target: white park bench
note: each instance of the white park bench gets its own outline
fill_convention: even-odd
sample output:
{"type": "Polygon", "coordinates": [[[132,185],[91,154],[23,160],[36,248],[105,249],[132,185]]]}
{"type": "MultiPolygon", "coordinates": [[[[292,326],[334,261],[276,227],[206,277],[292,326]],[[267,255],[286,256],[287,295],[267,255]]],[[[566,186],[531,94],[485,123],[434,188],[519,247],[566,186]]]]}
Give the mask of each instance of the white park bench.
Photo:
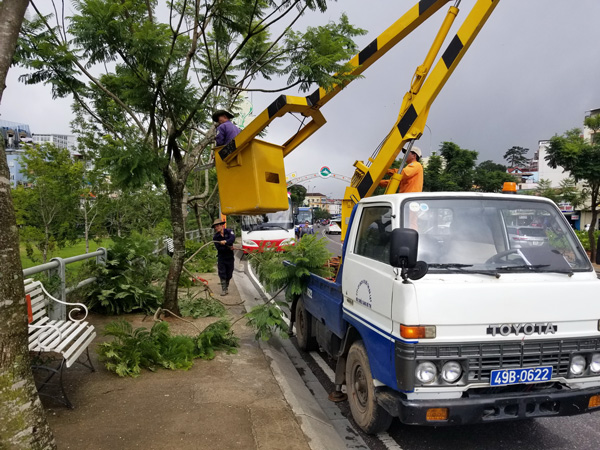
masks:
{"type": "Polygon", "coordinates": [[[39,395],[48,395],[41,391],[47,386],[54,375],[58,374],[60,379],[60,388],[64,399],[52,396],[70,408],[74,408],[64,390],[62,375],[64,367],[70,368],[76,361],[95,372],[89,354],[89,345],[96,336],[94,326],[85,321],[88,314],[87,307],[80,303],[68,303],[57,299],[48,293],[41,282],[30,279],[25,279],[25,290],[29,319],[29,351],[38,353],[39,357],[53,354],[60,356],[60,364],[55,368],[47,365],[34,363],[33,368],[47,371],[48,375],[38,388],[39,395]],[[52,306],[52,302],[72,307],[66,320],[54,320],[49,317],[48,311],[52,306]],[[85,351],[87,358],[87,363],[79,360],[85,351]],[[77,319],[73,317],[79,313],[84,313],[82,318],[77,319]]]}

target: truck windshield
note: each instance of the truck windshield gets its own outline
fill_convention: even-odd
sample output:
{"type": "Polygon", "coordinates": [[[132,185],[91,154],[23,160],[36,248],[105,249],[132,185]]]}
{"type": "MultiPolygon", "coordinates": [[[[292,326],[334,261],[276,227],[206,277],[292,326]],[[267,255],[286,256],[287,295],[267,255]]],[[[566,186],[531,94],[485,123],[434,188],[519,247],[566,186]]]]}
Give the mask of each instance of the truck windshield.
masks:
{"type": "Polygon", "coordinates": [[[481,270],[500,271],[504,273],[511,271],[564,272],[591,270],[590,262],[571,228],[559,210],[552,204],[535,200],[455,198],[433,199],[420,198],[406,201],[403,205],[402,223],[404,227],[416,229],[419,233],[419,246],[418,259],[427,262],[433,271],[453,270],[457,265],[461,272],[481,270]]]}
{"type": "Polygon", "coordinates": [[[250,216],[242,216],[242,230],[247,231],[253,231],[263,229],[275,228],[288,230],[293,229],[293,217],[291,205],[291,201],[287,210],[260,215],[250,216]]]}

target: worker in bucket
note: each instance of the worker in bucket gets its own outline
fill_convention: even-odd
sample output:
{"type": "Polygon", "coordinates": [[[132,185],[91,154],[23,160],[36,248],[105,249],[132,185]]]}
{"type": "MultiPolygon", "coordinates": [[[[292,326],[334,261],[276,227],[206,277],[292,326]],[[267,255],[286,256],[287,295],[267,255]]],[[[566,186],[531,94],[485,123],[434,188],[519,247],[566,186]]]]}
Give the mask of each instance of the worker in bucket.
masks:
{"type": "Polygon", "coordinates": [[[234,264],[234,257],[233,246],[235,239],[235,235],[233,231],[225,227],[225,221],[220,218],[214,221],[212,225],[215,231],[213,238],[214,244],[217,250],[217,266],[222,290],[221,295],[228,295],[228,287],[233,274],[234,264]]]}
{"type": "Polygon", "coordinates": [[[234,116],[232,113],[226,110],[218,110],[213,113],[212,118],[215,123],[220,124],[217,126],[216,145],[221,146],[225,145],[235,138],[239,134],[241,130],[234,124],[230,121],[234,116]]]}

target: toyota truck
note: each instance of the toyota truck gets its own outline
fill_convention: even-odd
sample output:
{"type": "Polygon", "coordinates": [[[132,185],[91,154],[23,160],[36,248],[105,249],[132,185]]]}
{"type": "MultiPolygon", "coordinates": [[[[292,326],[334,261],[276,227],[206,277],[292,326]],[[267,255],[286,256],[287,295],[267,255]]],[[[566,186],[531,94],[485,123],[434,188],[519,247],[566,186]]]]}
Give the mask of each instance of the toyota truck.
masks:
{"type": "Polygon", "coordinates": [[[344,399],[344,385],[354,420],[367,434],[386,430],[395,416],[404,424],[429,425],[454,425],[582,414],[600,410],[600,282],[584,250],[559,208],[550,200],[532,196],[473,193],[390,194],[362,199],[352,210],[342,251],[342,263],[333,281],[311,274],[307,289],[293,304],[298,345],[305,350],[320,348],[336,360],[334,399],[344,399]],[[539,245],[521,246],[510,238],[510,230],[519,223],[527,216],[546,235],[539,245]]]}

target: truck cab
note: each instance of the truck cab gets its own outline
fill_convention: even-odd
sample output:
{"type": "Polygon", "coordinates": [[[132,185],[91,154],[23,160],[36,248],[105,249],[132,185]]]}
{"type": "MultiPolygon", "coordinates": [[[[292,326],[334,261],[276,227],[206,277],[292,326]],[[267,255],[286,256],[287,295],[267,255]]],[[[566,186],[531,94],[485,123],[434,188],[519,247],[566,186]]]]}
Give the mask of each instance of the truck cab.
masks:
{"type": "Polygon", "coordinates": [[[447,425],[576,414],[600,409],[600,303],[597,299],[599,281],[579,241],[555,204],[547,199],[529,196],[471,193],[416,193],[379,196],[361,200],[353,210],[343,251],[343,262],[334,282],[311,275],[307,291],[296,303],[298,339],[302,347],[314,342],[337,359],[336,385],[346,384],[351,410],[356,421],[367,433],[386,430],[393,416],[408,424],[447,425]],[[546,238],[528,247],[511,238],[511,231],[517,224],[542,230],[546,238]],[[400,267],[397,256],[415,252],[420,264],[400,267]],[[419,240],[401,240],[412,234],[396,232],[409,229],[419,240]],[[532,221],[522,225],[523,216],[532,221]]]}

